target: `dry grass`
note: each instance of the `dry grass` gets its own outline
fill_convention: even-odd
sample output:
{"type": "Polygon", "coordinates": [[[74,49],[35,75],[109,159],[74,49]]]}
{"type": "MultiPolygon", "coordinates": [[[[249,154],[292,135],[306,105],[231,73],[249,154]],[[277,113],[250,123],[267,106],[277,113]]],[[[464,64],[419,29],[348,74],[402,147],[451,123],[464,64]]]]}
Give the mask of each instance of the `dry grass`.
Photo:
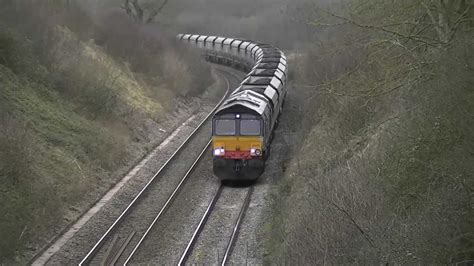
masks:
{"type": "MultiPolygon", "coordinates": [[[[5,2],[0,11],[0,195],[2,218],[0,222],[0,263],[25,263],[34,251],[46,244],[61,226],[66,226],[80,215],[82,211],[116,181],[129,167],[155,144],[156,140],[149,138],[157,134],[150,130],[158,127],[156,121],[169,120],[175,98],[200,94],[200,89],[208,83],[206,67],[199,77],[191,78],[184,84],[174,84],[165,80],[171,80],[183,75],[189,76],[196,72],[185,66],[188,59],[193,64],[197,64],[197,57],[182,55],[172,50],[165,54],[166,46],[159,46],[148,62],[157,59],[150,68],[138,68],[124,57],[111,53],[109,47],[99,45],[91,39],[99,30],[90,17],[71,1],[72,6],[64,6],[62,1],[42,1],[21,0],[5,2]],[[176,65],[164,75],[160,70],[164,60],[175,60],[176,65]]],[[[150,37],[148,44],[155,40],[150,33],[131,27],[139,32],[140,38],[150,37]]],[[[122,36],[132,43],[139,43],[139,40],[122,36]]],[[[139,52],[142,47],[133,47],[131,52],[139,52]]],[[[167,126],[175,123],[167,121],[167,126]]]]}
{"type": "Polygon", "coordinates": [[[450,47],[414,50],[415,57],[404,52],[405,48],[370,43],[364,46],[357,42],[338,50],[337,43],[331,47],[320,47],[302,63],[306,71],[297,73],[295,82],[302,84],[317,82],[318,86],[302,89],[307,94],[306,113],[310,126],[301,133],[301,148],[289,164],[283,182],[275,192],[274,210],[276,214],[268,230],[272,240],[268,241],[269,262],[285,261],[294,264],[381,264],[452,263],[474,258],[472,199],[474,195],[473,139],[474,127],[470,122],[474,108],[472,52],[465,53],[473,39],[467,35],[460,35],[450,47]]]}

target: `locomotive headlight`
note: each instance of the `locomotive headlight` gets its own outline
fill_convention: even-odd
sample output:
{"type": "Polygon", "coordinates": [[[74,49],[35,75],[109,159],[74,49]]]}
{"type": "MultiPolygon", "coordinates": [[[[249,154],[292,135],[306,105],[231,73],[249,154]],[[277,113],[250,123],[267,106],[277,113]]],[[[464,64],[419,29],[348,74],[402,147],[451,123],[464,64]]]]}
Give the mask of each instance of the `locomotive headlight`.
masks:
{"type": "Polygon", "coordinates": [[[225,149],[223,148],[218,148],[214,149],[214,155],[217,156],[223,156],[225,153],[225,149]]]}
{"type": "Polygon", "coordinates": [[[251,156],[259,156],[261,155],[261,151],[260,149],[252,148],[251,148],[250,152],[251,156]]]}

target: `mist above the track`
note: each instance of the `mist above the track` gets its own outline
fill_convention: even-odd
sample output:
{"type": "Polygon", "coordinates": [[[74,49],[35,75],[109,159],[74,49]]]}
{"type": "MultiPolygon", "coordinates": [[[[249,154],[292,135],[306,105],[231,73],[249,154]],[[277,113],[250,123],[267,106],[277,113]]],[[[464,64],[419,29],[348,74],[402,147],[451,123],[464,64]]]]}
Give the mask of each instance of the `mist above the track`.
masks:
{"type": "Polygon", "coordinates": [[[307,41],[310,35],[309,33],[311,29],[295,21],[292,16],[288,12],[295,3],[303,0],[292,1],[290,0],[241,0],[237,1],[233,0],[178,0],[174,1],[170,1],[164,13],[156,19],[175,33],[186,33],[221,36],[247,39],[269,43],[283,49],[291,49],[298,45],[302,41],[307,41]]]}
{"type": "MultiPolygon", "coordinates": [[[[220,36],[247,39],[269,43],[283,49],[294,49],[299,48],[306,43],[314,41],[315,29],[302,23],[300,19],[305,12],[301,7],[310,11],[315,5],[323,5],[332,1],[329,0],[208,0],[174,0],[168,1],[152,21],[148,23],[135,23],[141,30],[154,37],[161,43],[171,40],[179,33],[185,33],[220,36]]],[[[124,19],[129,19],[123,7],[125,0],[84,0],[80,3],[95,19],[99,25],[108,25],[107,27],[120,27],[124,19]]],[[[164,0],[138,0],[145,12],[149,12],[162,4],[164,0]]]]}

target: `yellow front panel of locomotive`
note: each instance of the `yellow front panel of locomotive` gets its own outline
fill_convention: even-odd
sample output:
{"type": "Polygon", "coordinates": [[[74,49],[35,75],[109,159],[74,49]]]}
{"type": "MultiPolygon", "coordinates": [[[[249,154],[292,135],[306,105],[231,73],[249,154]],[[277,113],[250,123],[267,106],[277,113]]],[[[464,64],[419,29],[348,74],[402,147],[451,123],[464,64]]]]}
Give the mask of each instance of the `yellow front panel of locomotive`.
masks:
{"type": "Polygon", "coordinates": [[[249,151],[251,148],[263,150],[263,137],[247,136],[213,136],[213,149],[223,148],[227,151],[249,151]]]}

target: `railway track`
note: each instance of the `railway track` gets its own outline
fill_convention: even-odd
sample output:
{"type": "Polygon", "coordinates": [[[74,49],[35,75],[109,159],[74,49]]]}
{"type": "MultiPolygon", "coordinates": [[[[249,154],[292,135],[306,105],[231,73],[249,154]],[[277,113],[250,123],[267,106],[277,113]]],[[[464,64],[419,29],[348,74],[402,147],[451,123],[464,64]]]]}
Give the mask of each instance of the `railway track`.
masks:
{"type": "MultiPolygon", "coordinates": [[[[99,239],[80,262],[79,265],[98,264],[105,265],[124,264],[128,263],[156,224],[167,211],[190,177],[194,170],[206,153],[210,144],[209,130],[211,125],[210,122],[213,113],[230,92],[230,86],[229,79],[224,77],[227,84],[227,90],[225,95],[215,107],[202,121],[190,135],[172,155],[133,199],[99,239]],[[172,179],[178,180],[173,189],[167,193],[161,190],[160,181],[166,179],[172,179]],[[199,156],[195,157],[196,151],[186,153],[185,151],[192,148],[200,147],[199,156]],[[193,162],[189,165],[185,165],[187,162],[193,162]],[[176,179],[177,175],[182,177],[180,179],[176,179]],[[162,203],[161,208],[156,208],[162,203]],[[169,195],[166,197],[162,195],[169,195]]],[[[224,70],[220,70],[229,74],[234,75],[224,70]]]]}
{"type": "MultiPolygon", "coordinates": [[[[215,193],[199,223],[180,258],[179,265],[185,265],[192,257],[194,253],[198,253],[196,247],[200,238],[199,247],[201,251],[208,253],[210,249],[217,247],[217,261],[220,265],[224,265],[228,262],[238,235],[239,230],[250,201],[251,196],[253,192],[253,187],[244,188],[224,187],[222,184],[215,193]],[[221,227],[213,226],[209,220],[214,219],[214,224],[226,216],[225,212],[229,212],[229,210],[235,214],[236,218],[232,226],[227,226],[221,227]],[[235,198],[243,199],[239,208],[229,207],[230,202],[235,202],[235,198]],[[211,234],[209,238],[215,241],[206,241],[203,235],[206,231],[211,234]],[[215,236],[217,234],[225,237],[217,238],[218,242],[217,244],[215,236]],[[224,214],[220,214],[217,212],[224,212],[224,214]],[[225,247],[221,243],[226,243],[225,247]]],[[[199,258],[195,258],[193,263],[198,263],[199,258]]],[[[195,254],[194,256],[200,257],[195,254]]]]}

